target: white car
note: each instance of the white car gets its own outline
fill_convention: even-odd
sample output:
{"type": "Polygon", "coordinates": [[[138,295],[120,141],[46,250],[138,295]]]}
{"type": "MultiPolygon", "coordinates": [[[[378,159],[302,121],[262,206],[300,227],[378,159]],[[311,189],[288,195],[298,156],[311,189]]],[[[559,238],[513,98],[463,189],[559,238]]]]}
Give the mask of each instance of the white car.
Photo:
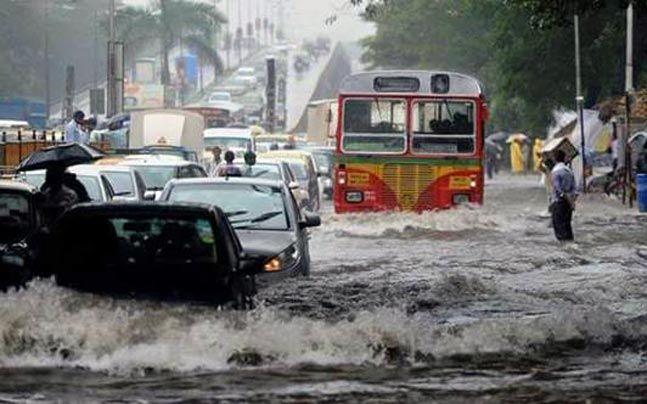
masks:
{"type": "Polygon", "coordinates": [[[230,92],[221,91],[219,92],[213,92],[209,95],[208,99],[208,103],[210,104],[223,103],[227,103],[232,102],[232,96],[230,92]]]}
{"type": "Polygon", "coordinates": [[[235,73],[236,76],[243,77],[255,77],[256,73],[255,68],[251,67],[243,66],[238,69],[235,73]]]}
{"type": "MultiPolygon", "coordinates": [[[[107,202],[112,200],[114,196],[114,190],[107,177],[94,168],[89,168],[85,165],[68,167],[67,171],[75,175],[77,180],[82,184],[92,202],[107,202]]],[[[42,186],[45,181],[46,170],[37,170],[19,173],[17,178],[22,181],[26,182],[38,189],[42,186]]]]}
{"type": "Polygon", "coordinates": [[[94,170],[107,178],[111,185],[114,191],[114,200],[133,201],[140,201],[144,199],[146,188],[142,175],[135,169],[131,167],[123,165],[110,165],[97,164],[93,165],[82,165],[83,169],[89,171],[94,170]]]}
{"type": "Polygon", "coordinates": [[[167,182],[173,179],[207,177],[207,173],[202,166],[196,163],[167,156],[161,156],[151,155],[146,158],[130,159],[125,159],[119,162],[118,165],[131,167],[135,169],[140,173],[146,188],[144,195],[144,199],[149,200],[155,200],[159,195],[167,182]]]}

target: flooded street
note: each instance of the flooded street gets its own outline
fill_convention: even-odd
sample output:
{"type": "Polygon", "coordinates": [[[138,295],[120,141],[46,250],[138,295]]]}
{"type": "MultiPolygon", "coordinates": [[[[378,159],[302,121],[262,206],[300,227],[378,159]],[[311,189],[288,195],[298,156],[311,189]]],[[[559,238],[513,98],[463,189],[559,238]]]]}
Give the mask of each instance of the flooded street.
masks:
{"type": "Polygon", "coordinates": [[[336,216],[327,207],[322,227],[313,231],[311,246],[313,265],[310,279],[296,279],[263,288],[258,297],[258,308],[248,313],[219,311],[209,307],[122,300],[79,293],[55,286],[51,281],[34,281],[28,290],[0,294],[0,402],[48,401],[175,402],[190,399],[256,402],[354,402],[358,399],[391,402],[434,399],[443,402],[502,400],[564,401],[590,398],[639,400],[647,394],[646,348],[647,334],[647,293],[645,289],[647,254],[645,218],[600,195],[584,197],[574,220],[577,243],[563,246],[554,241],[546,210],[546,195],[534,177],[503,177],[486,185],[486,206],[418,215],[393,213],[336,216]]]}

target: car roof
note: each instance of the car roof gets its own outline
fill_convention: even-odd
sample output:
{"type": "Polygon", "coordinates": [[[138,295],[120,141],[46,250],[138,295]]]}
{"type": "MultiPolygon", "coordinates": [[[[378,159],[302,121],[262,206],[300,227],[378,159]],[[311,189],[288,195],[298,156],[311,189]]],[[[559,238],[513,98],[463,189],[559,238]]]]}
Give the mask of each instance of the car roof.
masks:
{"type": "Polygon", "coordinates": [[[108,171],[119,172],[131,173],[134,171],[134,167],[129,166],[113,164],[111,165],[77,165],[69,168],[73,168],[75,173],[80,172],[104,172],[108,171]]]}
{"type": "Polygon", "coordinates": [[[263,179],[247,177],[206,177],[202,178],[175,179],[168,182],[173,185],[198,185],[205,184],[203,185],[216,184],[231,184],[254,185],[276,187],[283,187],[284,185],[283,181],[277,180],[263,179]]]}
{"type": "MultiPolygon", "coordinates": [[[[257,159],[255,165],[281,165],[282,161],[278,159],[257,159]]],[[[237,165],[245,165],[246,163],[242,161],[235,161],[234,163],[237,165]]]]}
{"type": "Polygon", "coordinates": [[[0,190],[6,190],[23,192],[36,193],[38,189],[29,184],[24,182],[8,180],[0,180],[0,190]]]}
{"type": "Polygon", "coordinates": [[[159,166],[160,167],[176,167],[193,166],[197,165],[196,163],[180,159],[165,159],[145,158],[143,159],[134,159],[130,160],[126,159],[117,163],[120,165],[134,167],[159,166]]]}
{"type": "Polygon", "coordinates": [[[252,128],[236,128],[227,127],[223,128],[211,128],[207,129],[203,132],[205,138],[212,137],[220,137],[225,138],[229,137],[234,138],[238,138],[242,137],[251,138],[252,136],[252,128]]]}
{"type": "Polygon", "coordinates": [[[117,214],[124,213],[129,214],[156,213],[160,214],[177,213],[195,213],[204,214],[215,213],[222,216],[222,210],[216,206],[205,204],[173,202],[174,203],[162,202],[143,202],[121,201],[112,201],[108,203],[85,203],[76,205],[67,212],[73,213],[113,213],[117,214]]]}
{"type": "Polygon", "coordinates": [[[257,154],[257,157],[265,159],[274,159],[290,161],[300,161],[305,163],[308,160],[312,159],[313,157],[311,152],[302,150],[273,150],[257,154]]]}
{"type": "MultiPolygon", "coordinates": [[[[73,166],[65,170],[76,175],[86,177],[97,177],[101,174],[99,172],[93,169],[75,168],[79,166],[73,166]]],[[[25,176],[36,175],[46,175],[46,169],[42,169],[40,170],[35,170],[22,172],[21,175],[27,175],[25,176]]]]}

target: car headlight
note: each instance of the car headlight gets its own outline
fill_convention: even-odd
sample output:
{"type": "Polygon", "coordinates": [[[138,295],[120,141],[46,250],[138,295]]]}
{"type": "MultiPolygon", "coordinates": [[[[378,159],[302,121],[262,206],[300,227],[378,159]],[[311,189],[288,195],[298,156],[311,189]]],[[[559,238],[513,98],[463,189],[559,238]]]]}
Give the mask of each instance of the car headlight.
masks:
{"type": "Polygon", "coordinates": [[[283,251],[278,255],[267,262],[264,266],[265,272],[277,272],[289,268],[294,265],[298,261],[299,257],[299,251],[294,244],[288,248],[283,251]]]}

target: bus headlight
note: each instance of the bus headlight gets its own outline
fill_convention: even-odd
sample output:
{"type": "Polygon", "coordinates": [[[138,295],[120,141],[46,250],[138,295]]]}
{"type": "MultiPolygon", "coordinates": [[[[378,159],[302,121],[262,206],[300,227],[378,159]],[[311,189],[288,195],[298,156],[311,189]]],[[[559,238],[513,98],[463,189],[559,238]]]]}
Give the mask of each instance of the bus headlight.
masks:
{"type": "Polygon", "coordinates": [[[455,205],[465,204],[470,202],[470,196],[466,194],[454,194],[452,200],[455,205]]]}
{"type": "Polygon", "coordinates": [[[363,192],[359,191],[346,191],[345,196],[346,202],[351,203],[360,203],[364,200],[364,196],[363,192]]]}

